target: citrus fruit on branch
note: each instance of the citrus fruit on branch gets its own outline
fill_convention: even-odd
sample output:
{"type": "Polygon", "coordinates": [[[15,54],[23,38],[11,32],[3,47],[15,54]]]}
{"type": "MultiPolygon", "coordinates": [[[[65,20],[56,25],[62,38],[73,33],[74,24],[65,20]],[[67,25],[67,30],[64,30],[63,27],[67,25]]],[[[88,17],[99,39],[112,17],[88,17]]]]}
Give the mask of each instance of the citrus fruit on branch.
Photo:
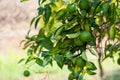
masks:
{"type": "Polygon", "coordinates": [[[80,35],[80,40],[84,42],[89,42],[91,40],[92,36],[90,32],[88,31],[82,31],[80,35]]]}

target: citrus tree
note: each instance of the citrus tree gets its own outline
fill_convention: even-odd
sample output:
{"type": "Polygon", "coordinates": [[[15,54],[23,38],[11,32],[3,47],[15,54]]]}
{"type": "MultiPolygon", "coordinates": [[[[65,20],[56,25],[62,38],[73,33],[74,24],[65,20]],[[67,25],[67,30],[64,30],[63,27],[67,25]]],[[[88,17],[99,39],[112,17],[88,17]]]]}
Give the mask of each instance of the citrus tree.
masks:
{"type": "MultiPolygon", "coordinates": [[[[72,73],[69,74],[68,80],[84,80],[84,76],[87,74],[92,75],[96,75],[95,71],[97,68],[93,61],[92,61],[87,57],[91,54],[88,53],[90,53],[98,58],[98,65],[100,70],[100,74],[101,80],[104,80],[104,72],[101,64],[104,60],[108,58],[115,59],[118,63],[120,66],[120,9],[119,0],[38,0],[38,4],[39,6],[37,10],[38,14],[31,21],[30,25],[34,24],[35,29],[39,30],[38,34],[33,35],[29,35],[30,31],[28,31],[24,45],[24,49],[27,49],[27,56],[28,56],[25,62],[25,64],[26,64],[32,61],[41,66],[44,67],[48,65],[54,66],[52,61],[55,61],[62,70],[63,66],[67,66],[68,70],[72,73]]],[[[23,73],[27,76],[31,73],[27,70],[23,73]]],[[[20,62],[24,60],[22,59],[21,58],[20,62]]],[[[25,0],[20,0],[23,1],[27,1],[25,0]]]]}

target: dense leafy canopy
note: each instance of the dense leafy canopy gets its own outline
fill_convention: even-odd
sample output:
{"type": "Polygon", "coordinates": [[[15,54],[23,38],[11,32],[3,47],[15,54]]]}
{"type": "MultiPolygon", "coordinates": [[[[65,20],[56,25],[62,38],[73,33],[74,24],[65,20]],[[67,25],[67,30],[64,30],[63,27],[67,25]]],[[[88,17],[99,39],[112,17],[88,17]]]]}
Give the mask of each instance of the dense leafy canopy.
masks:
{"type": "Polygon", "coordinates": [[[109,57],[114,59],[114,55],[119,55],[118,60],[117,60],[119,65],[120,63],[120,9],[119,0],[38,0],[38,2],[39,6],[37,10],[38,12],[37,16],[32,19],[31,24],[31,25],[34,23],[36,29],[40,28],[39,29],[39,33],[35,35],[29,36],[30,31],[26,36],[26,41],[24,45],[24,49],[26,49],[29,51],[27,53],[28,57],[26,61],[26,64],[30,62],[30,61],[34,61],[39,65],[44,67],[49,64],[51,64],[52,66],[53,61],[57,61],[56,62],[61,69],[62,69],[65,64],[71,72],[68,79],[71,80],[75,79],[78,80],[84,80],[83,76],[86,74],[93,75],[95,74],[95,70],[97,69],[94,63],[87,58],[88,54],[87,55],[88,50],[92,55],[96,55],[100,56],[101,55],[103,57],[100,57],[101,61],[102,61],[109,57]]]}

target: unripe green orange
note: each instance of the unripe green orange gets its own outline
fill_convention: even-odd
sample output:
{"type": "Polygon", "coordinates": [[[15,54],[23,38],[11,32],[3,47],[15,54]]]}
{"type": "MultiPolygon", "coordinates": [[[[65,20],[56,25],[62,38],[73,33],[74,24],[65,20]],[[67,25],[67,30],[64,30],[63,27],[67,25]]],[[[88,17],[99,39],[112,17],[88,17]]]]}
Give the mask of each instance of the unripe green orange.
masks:
{"type": "Polygon", "coordinates": [[[87,10],[89,7],[89,1],[87,0],[80,0],[80,1],[79,5],[81,10],[87,10]]]}
{"type": "Polygon", "coordinates": [[[91,40],[92,36],[90,32],[88,31],[82,31],[80,35],[80,40],[84,42],[89,42],[91,40]]]}
{"type": "Polygon", "coordinates": [[[27,77],[30,76],[30,72],[27,70],[25,70],[23,74],[26,78],[27,77]]]}

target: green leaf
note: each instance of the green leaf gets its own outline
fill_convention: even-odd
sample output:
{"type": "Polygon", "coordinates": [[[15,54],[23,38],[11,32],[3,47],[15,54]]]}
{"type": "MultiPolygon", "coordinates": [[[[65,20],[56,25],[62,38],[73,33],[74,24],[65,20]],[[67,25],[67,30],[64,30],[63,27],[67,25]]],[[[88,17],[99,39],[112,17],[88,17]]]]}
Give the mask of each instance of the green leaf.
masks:
{"type": "Polygon", "coordinates": [[[80,32],[78,32],[74,33],[65,35],[69,38],[77,38],[80,34],[80,32]]]}
{"type": "Polygon", "coordinates": [[[65,14],[66,10],[64,9],[60,9],[56,14],[55,18],[58,20],[61,20],[65,14]]]}
{"type": "Polygon", "coordinates": [[[35,24],[35,29],[36,29],[38,24],[41,17],[40,17],[36,19],[35,24]]]}
{"type": "Polygon", "coordinates": [[[115,24],[113,24],[110,28],[109,33],[111,41],[112,40],[116,39],[115,38],[116,32],[115,28],[115,24]]]}
{"type": "Polygon", "coordinates": [[[99,0],[94,0],[94,7],[101,1],[99,0]]]}
{"type": "Polygon", "coordinates": [[[55,60],[60,68],[62,69],[64,64],[63,63],[63,56],[57,56],[56,55],[55,60]]]}
{"type": "Polygon", "coordinates": [[[35,17],[31,20],[30,25],[31,26],[33,24],[36,19],[36,17],[35,17]]]}
{"type": "Polygon", "coordinates": [[[18,63],[18,64],[24,61],[26,59],[24,58],[23,58],[19,60],[18,63]]]}
{"type": "Polygon", "coordinates": [[[103,15],[108,16],[109,5],[108,1],[107,3],[104,3],[103,7],[102,5],[103,15]]]}
{"type": "Polygon", "coordinates": [[[41,0],[41,3],[43,3],[47,0],[41,0]]]}
{"type": "Polygon", "coordinates": [[[75,61],[75,65],[81,68],[84,68],[86,65],[86,61],[81,57],[77,57],[75,61]]]}
{"type": "Polygon", "coordinates": [[[91,46],[96,46],[96,42],[91,40],[91,41],[87,43],[91,46]]]}
{"type": "Polygon", "coordinates": [[[41,55],[42,54],[41,56],[45,58],[47,57],[52,56],[52,53],[51,55],[49,51],[42,51],[41,55]]]}
{"type": "Polygon", "coordinates": [[[55,39],[58,35],[60,35],[64,29],[64,25],[60,26],[55,32],[54,35],[55,39]]]}
{"type": "Polygon", "coordinates": [[[89,48],[90,53],[96,56],[97,56],[97,52],[92,48],[89,48]]]}
{"type": "Polygon", "coordinates": [[[28,57],[25,63],[26,64],[33,60],[31,57],[28,57]]]}
{"type": "Polygon", "coordinates": [[[42,15],[42,14],[44,10],[44,8],[40,6],[37,10],[38,10],[38,15],[42,15]]]}
{"type": "Polygon", "coordinates": [[[78,79],[79,80],[85,80],[83,77],[83,76],[80,72],[78,79]]]}
{"type": "Polygon", "coordinates": [[[44,15],[45,19],[45,24],[48,23],[49,20],[51,15],[51,9],[49,5],[45,5],[45,11],[44,15]]]}
{"type": "Polygon", "coordinates": [[[24,43],[24,45],[23,49],[25,49],[29,47],[32,43],[29,43],[32,41],[28,41],[24,43]]]}
{"type": "Polygon", "coordinates": [[[92,46],[96,46],[96,39],[92,34],[92,37],[90,41],[89,40],[88,45],[92,46]]]}
{"type": "Polygon", "coordinates": [[[41,66],[43,66],[43,62],[40,58],[36,58],[36,63],[41,66]]]}
{"type": "Polygon", "coordinates": [[[20,0],[20,2],[24,2],[29,0],[20,0]]]}
{"type": "Polygon", "coordinates": [[[116,13],[116,8],[115,3],[111,3],[109,10],[109,16],[108,17],[111,25],[114,24],[115,24],[117,12],[116,13]]]}
{"type": "Polygon", "coordinates": [[[41,0],[38,0],[38,5],[40,5],[41,0]]]}
{"type": "Polygon", "coordinates": [[[40,40],[39,45],[40,45],[45,48],[49,50],[51,50],[53,47],[53,42],[48,38],[44,38],[46,39],[40,40]]]}
{"type": "Polygon", "coordinates": [[[29,56],[32,55],[33,51],[34,51],[35,47],[33,44],[32,46],[30,46],[27,52],[28,57],[29,56]]]}
{"type": "Polygon", "coordinates": [[[28,33],[26,36],[26,39],[31,40],[31,38],[28,33]]]}
{"type": "Polygon", "coordinates": [[[120,16],[120,9],[116,8],[116,13],[119,18],[120,16]]]}
{"type": "Polygon", "coordinates": [[[49,25],[49,29],[51,30],[54,24],[54,18],[50,20],[49,25]]]}
{"type": "MultiPolygon", "coordinates": [[[[68,39],[64,39],[64,41],[58,42],[59,47],[63,49],[67,49],[70,45],[72,42],[72,40],[68,39]]],[[[65,52],[64,51],[64,53],[65,53],[65,52]]]]}
{"type": "Polygon", "coordinates": [[[103,1],[99,1],[99,3],[98,1],[95,7],[94,14],[94,15],[98,13],[102,10],[103,1]]]}
{"type": "Polygon", "coordinates": [[[87,69],[92,70],[96,70],[97,68],[93,62],[87,62],[86,67],[87,69]]]}
{"type": "Polygon", "coordinates": [[[85,51],[82,51],[82,58],[85,60],[87,60],[87,56],[85,51]]]}
{"type": "Polygon", "coordinates": [[[88,69],[86,70],[87,74],[91,75],[95,75],[96,73],[88,69]]]}
{"type": "Polygon", "coordinates": [[[68,64],[68,70],[70,71],[74,71],[73,66],[69,66],[68,64]]]}
{"type": "Polygon", "coordinates": [[[74,74],[72,73],[70,73],[68,79],[69,80],[73,80],[74,78],[74,74]]]}
{"type": "Polygon", "coordinates": [[[38,35],[39,40],[41,37],[42,39],[42,41],[45,36],[45,31],[43,26],[42,28],[40,28],[38,35]]]}
{"type": "Polygon", "coordinates": [[[31,38],[31,41],[36,41],[37,39],[37,35],[33,35],[31,38]]]}
{"type": "Polygon", "coordinates": [[[44,57],[43,63],[43,67],[44,67],[50,63],[51,61],[50,57],[46,57],[45,59],[44,57]]]}
{"type": "Polygon", "coordinates": [[[52,2],[51,1],[50,6],[54,8],[57,7],[56,3],[54,2],[56,1],[52,2]]]}

